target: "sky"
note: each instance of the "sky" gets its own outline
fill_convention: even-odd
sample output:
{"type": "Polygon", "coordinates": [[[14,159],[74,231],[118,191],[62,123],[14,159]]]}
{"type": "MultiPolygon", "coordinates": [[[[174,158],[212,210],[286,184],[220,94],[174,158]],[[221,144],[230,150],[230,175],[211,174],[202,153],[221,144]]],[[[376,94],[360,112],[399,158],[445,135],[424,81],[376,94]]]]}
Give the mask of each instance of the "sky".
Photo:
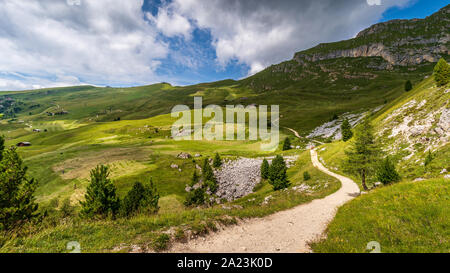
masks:
{"type": "Polygon", "coordinates": [[[0,90],[19,90],[90,84],[100,86],[124,87],[166,82],[176,85],[184,85],[228,79],[240,79],[254,74],[273,64],[291,59],[294,53],[324,42],[330,42],[352,38],[360,31],[375,23],[395,19],[423,18],[450,4],[450,0],[268,0],[67,0],[0,0],[0,90]]]}

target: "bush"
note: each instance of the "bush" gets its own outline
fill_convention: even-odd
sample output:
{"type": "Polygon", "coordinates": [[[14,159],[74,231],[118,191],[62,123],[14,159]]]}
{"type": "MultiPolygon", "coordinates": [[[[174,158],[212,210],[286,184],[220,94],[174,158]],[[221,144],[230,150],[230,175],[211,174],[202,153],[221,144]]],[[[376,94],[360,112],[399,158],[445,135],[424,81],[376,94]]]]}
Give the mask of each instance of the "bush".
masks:
{"type": "Polygon", "coordinates": [[[434,78],[437,85],[437,86],[441,86],[445,85],[450,82],[450,65],[444,60],[446,59],[441,58],[437,64],[434,69],[434,78]]]}
{"type": "Polygon", "coordinates": [[[213,161],[213,167],[216,168],[220,168],[222,165],[222,161],[220,156],[219,153],[216,153],[213,161]]]}
{"type": "Polygon", "coordinates": [[[161,251],[167,249],[170,241],[170,236],[167,234],[164,233],[159,235],[153,240],[153,242],[152,246],[155,251],[161,251]]]}
{"type": "Polygon", "coordinates": [[[81,214],[86,217],[99,216],[104,217],[109,215],[114,216],[118,211],[120,207],[120,201],[116,194],[116,188],[112,181],[108,178],[110,173],[108,167],[103,165],[98,165],[95,169],[91,170],[90,176],[90,183],[87,188],[87,191],[85,195],[85,201],[80,203],[82,207],[81,214]]]}
{"type": "Polygon", "coordinates": [[[67,199],[64,199],[61,205],[60,211],[61,215],[62,218],[66,218],[74,215],[75,211],[75,207],[71,205],[70,200],[70,198],[65,198],[67,199]]]}
{"type": "Polygon", "coordinates": [[[388,156],[382,163],[379,167],[376,173],[377,179],[381,182],[386,185],[394,182],[398,182],[400,180],[400,176],[396,170],[394,165],[389,158],[388,156]]]}
{"type": "Polygon", "coordinates": [[[413,89],[413,86],[410,80],[407,80],[405,83],[405,88],[404,88],[406,92],[408,92],[413,89]]]}
{"type": "Polygon", "coordinates": [[[268,162],[267,159],[264,159],[261,166],[261,178],[264,179],[268,179],[269,177],[269,169],[270,167],[268,162]]]}
{"type": "Polygon", "coordinates": [[[309,173],[310,172],[305,171],[303,174],[303,177],[304,181],[307,181],[311,179],[311,177],[309,173]]]}
{"type": "Polygon", "coordinates": [[[152,214],[156,213],[159,209],[158,205],[159,199],[159,195],[152,181],[151,180],[149,184],[145,185],[139,182],[135,182],[132,188],[127,194],[123,200],[121,206],[121,214],[124,216],[130,216],[139,213],[152,214]]]}
{"type": "Polygon", "coordinates": [[[426,157],[424,162],[424,166],[426,167],[431,163],[434,158],[433,157],[433,153],[432,155],[431,150],[429,150],[426,157]]]}
{"type": "Polygon", "coordinates": [[[289,138],[287,137],[284,142],[283,147],[283,151],[286,151],[291,149],[291,143],[289,138]]]}
{"type": "Polygon", "coordinates": [[[191,191],[186,195],[186,199],[184,203],[185,206],[196,206],[204,204],[205,200],[205,192],[204,188],[201,187],[191,191]]]}
{"type": "Polygon", "coordinates": [[[269,169],[269,182],[273,187],[274,190],[280,190],[286,188],[290,186],[290,182],[288,181],[286,172],[287,170],[286,164],[282,156],[278,155],[277,155],[273,161],[269,169]]]}

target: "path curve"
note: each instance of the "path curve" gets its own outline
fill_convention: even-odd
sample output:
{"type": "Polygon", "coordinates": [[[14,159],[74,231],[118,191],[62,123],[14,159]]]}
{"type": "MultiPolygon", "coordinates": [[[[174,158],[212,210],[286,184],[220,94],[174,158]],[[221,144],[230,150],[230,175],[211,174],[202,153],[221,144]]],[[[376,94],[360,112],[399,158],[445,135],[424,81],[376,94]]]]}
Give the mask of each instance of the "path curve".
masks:
{"type": "MultiPolygon", "coordinates": [[[[301,137],[297,131],[291,128],[285,127],[283,128],[285,128],[292,132],[292,134],[293,132],[295,136],[300,139],[303,139],[303,137],[301,137]]],[[[314,139],[307,139],[310,141],[315,142],[322,145],[322,144],[326,144],[324,143],[314,139]]]]}
{"type": "Polygon", "coordinates": [[[321,171],[340,180],[343,186],[336,192],[322,199],[317,199],[305,204],[261,218],[246,220],[238,225],[230,227],[208,236],[199,238],[192,240],[185,244],[181,243],[177,243],[172,247],[171,252],[183,253],[187,252],[202,253],[239,253],[243,252],[254,253],[279,252],[285,253],[310,252],[308,242],[312,241],[320,237],[324,232],[328,224],[335,216],[337,208],[360,194],[358,186],[350,179],[330,171],[319,162],[316,150],[311,150],[311,158],[313,165],[321,171]]]}

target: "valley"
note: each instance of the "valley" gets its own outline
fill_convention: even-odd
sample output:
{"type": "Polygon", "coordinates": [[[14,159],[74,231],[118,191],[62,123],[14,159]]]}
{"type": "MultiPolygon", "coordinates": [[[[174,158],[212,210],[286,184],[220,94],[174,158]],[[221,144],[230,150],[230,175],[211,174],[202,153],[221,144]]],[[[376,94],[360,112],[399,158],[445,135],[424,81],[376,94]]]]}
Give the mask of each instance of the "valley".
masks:
{"type": "MultiPolygon", "coordinates": [[[[362,31],[354,39],[321,45],[294,54],[293,59],[272,66],[242,80],[229,80],[185,86],[174,86],[168,83],[126,88],[114,87],[80,86],[0,92],[0,135],[4,136],[6,149],[14,145],[27,168],[27,174],[38,182],[34,195],[41,216],[15,232],[0,232],[0,252],[66,252],[67,241],[78,241],[86,252],[367,252],[366,246],[369,241],[380,241],[385,252],[448,252],[450,223],[449,199],[450,143],[450,84],[436,82],[436,62],[450,62],[450,5],[425,19],[399,20],[378,24],[362,31]],[[280,105],[280,142],[274,151],[262,151],[263,140],[175,140],[171,132],[175,119],[170,113],[176,104],[194,108],[194,97],[202,97],[204,105],[241,105],[245,106],[280,105]],[[92,170],[99,165],[106,165],[119,200],[124,200],[136,182],[152,183],[158,192],[158,212],[152,214],[138,213],[128,217],[109,216],[98,219],[81,218],[82,205],[92,179],[92,170]],[[400,177],[396,183],[383,185],[375,172],[367,177],[368,191],[364,188],[359,174],[348,170],[345,160],[357,137],[343,142],[342,122],[348,121],[354,133],[366,121],[373,126],[375,140],[382,158],[391,158],[400,177]],[[275,191],[271,178],[262,178],[261,167],[265,158],[271,165],[278,155],[283,159],[288,187],[275,191]],[[186,203],[208,181],[196,181],[192,176],[206,174],[205,163],[212,166],[218,189],[213,193],[210,186],[202,197],[202,204],[186,203]],[[215,167],[213,159],[219,154],[222,162],[215,167]],[[404,90],[408,79],[412,84],[412,90],[404,90]],[[290,147],[283,147],[287,138],[290,147]]],[[[202,117],[201,126],[211,121],[211,117],[202,117]]],[[[245,134],[249,135],[250,125],[244,122],[245,134]]]]}

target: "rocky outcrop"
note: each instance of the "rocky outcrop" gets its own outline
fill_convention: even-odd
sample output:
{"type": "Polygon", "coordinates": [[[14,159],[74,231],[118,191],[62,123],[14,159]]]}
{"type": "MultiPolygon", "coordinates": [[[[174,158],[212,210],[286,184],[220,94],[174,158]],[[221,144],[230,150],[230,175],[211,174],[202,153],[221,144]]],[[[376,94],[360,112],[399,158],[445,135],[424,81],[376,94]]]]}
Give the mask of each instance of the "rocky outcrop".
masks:
{"type": "Polygon", "coordinates": [[[224,198],[230,201],[234,200],[252,193],[255,186],[261,182],[260,168],[263,161],[259,159],[241,158],[234,161],[226,161],[220,169],[215,171],[215,175],[218,183],[218,188],[216,195],[220,198],[224,198]]]}
{"type": "Polygon", "coordinates": [[[314,62],[325,60],[347,57],[353,58],[360,57],[381,57],[390,65],[404,66],[413,65],[417,65],[426,62],[437,62],[442,55],[449,55],[450,39],[450,35],[447,30],[450,29],[450,5],[443,8],[438,12],[424,19],[400,20],[394,20],[376,24],[360,32],[355,38],[345,41],[326,44],[321,44],[312,49],[297,53],[293,58],[301,65],[308,65],[305,61],[314,62]]]}
{"type": "MultiPolygon", "coordinates": [[[[218,189],[216,193],[218,199],[226,199],[227,201],[231,201],[243,197],[252,193],[255,186],[261,182],[261,177],[260,170],[263,159],[257,158],[240,158],[233,161],[225,161],[221,168],[214,171],[218,185],[218,189]]],[[[284,158],[288,168],[292,166],[298,158],[297,156],[286,156],[284,158]]],[[[268,156],[267,161],[271,163],[272,158],[268,156]]]]}
{"type": "Polygon", "coordinates": [[[424,62],[437,62],[443,54],[450,54],[449,48],[447,46],[450,40],[450,35],[447,35],[439,38],[437,37],[424,40],[419,37],[411,37],[399,40],[394,43],[390,46],[386,46],[385,44],[380,42],[366,45],[362,45],[354,48],[337,50],[321,53],[315,53],[311,54],[303,53],[296,54],[294,58],[299,63],[303,64],[305,59],[306,61],[313,62],[346,57],[356,58],[357,57],[381,57],[391,65],[407,66],[420,64],[424,62]],[[407,44],[409,48],[401,49],[399,48],[407,44]]]}

